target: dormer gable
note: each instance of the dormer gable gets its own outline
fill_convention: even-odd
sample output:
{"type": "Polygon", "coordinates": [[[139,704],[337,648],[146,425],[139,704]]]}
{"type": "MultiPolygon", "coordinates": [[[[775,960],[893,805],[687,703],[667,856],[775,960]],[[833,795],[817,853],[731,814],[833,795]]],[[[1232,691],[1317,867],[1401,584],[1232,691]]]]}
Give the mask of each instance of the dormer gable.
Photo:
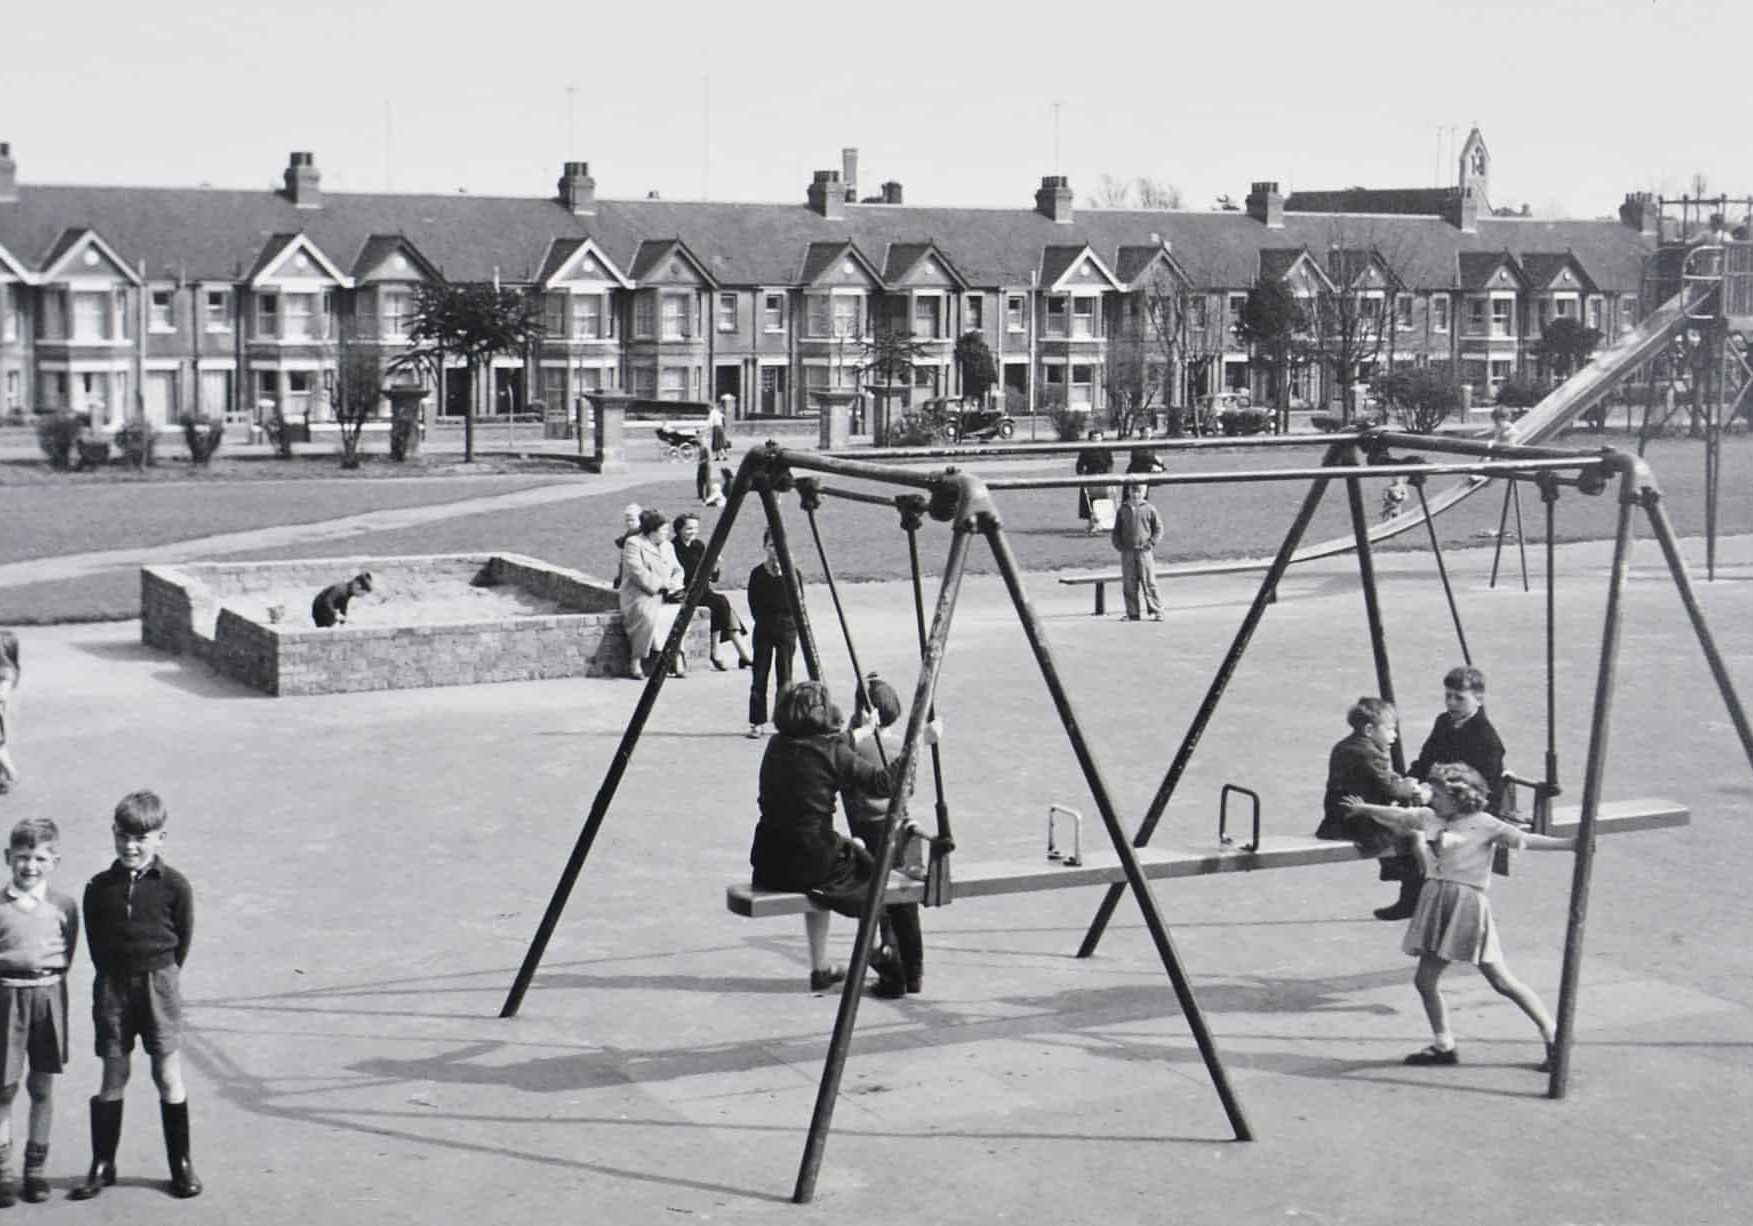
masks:
{"type": "Polygon", "coordinates": [[[1526,277],[1514,257],[1507,250],[1500,252],[1462,252],[1457,256],[1460,288],[1474,292],[1501,291],[1521,291],[1527,288],[1526,277]]]}
{"type": "Polygon", "coordinates": [[[119,280],[135,285],[141,284],[141,278],[93,229],[66,230],[51,250],[37,282],[44,284],[65,283],[85,281],[112,283],[119,280]]]}
{"type": "Polygon", "coordinates": [[[890,245],[882,279],[892,289],[946,289],[961,292],[969,289],[969,284],[932,242],[920,243],[894,243],[890,245]]]}
{"type": "Polygon", "coordinates": [[[1405,289],[1403,282],[1379,251],[1372,247],[1361,249],[1349,249],[1337,248],[1329,250],[1326,271],[1335,289],[1351,292],[1396,292],[1405,289]]]}
{"type": "Polygon", "coordinates": [[[246,278],[252,291],[268,288],[312,289],[333,286],[351,288],[354,279],[344,272],[303,232],[272,236],[246,278]]]}
{"type": "Polygon", "coordinates": [[[636,253],[630,276],[632,282],[640,286],[666,286],[680,288],[716,288],[717,282],[707,267],[679,238],[660,240],[648,240],[641,243],[636,253]]]}
{"type": "Polygon", "coordinates": [[[1063,294],[1075,291],[1117,291],[1123,288],[1120,282],[1087,244],[1078,245],[1050,246],[1043,249],[1039,280],[1046,292],[1063,294]]]}
{"type": "Polygon", "coordinates": [[[1333,279],[1306,247],[1296,248],[1267,248],[1260,251],[1259,282],[1264,283],[1277,281],[1285,285],[1295,297],[1308,298],[1335,291],[1337,287],[1333,279]]]}
{"type": "Polygon", "coordinates": [[[385,282],[438,282],[444,279],[440,271],[423,256],[410,240],[400,234],[371,235],[362,247],[359,255],[354,261],[351,274],[356,285],[385,282]]]}
{"type": "Polygon", "coordinates": [[[543,290],[562,290],[574,286],[597,291],[611,285],[630,290],[634,284],[596,243],[594,239],[587,237],[582,239],[560,239],[552,243],[537,280],[543,290]]]}
{"type": "Polygon", "coordinates": [[[1599,288],[1572,252],[1557,253],[1523,253],[1520,262],[1530,289],[1535,292],[1590,294],[1599,292],[1599,288]]]}
{"type": "Polygon", "coordinates": [[[1161,276],[1167,276],[1183,287],[1191,286],[1191,280],[1185,269],[1173,256],[1166,242],[1159,241],[1149,244],[1123,245],[1117,250],[1114,271],[1117,280],[1126,291],[1137,291],[1161,276]]]}
{"type": "Polygon", "coordinates": [[[810,243],[806,250],[799,280],[804,287],[810,289],[856,288],[871,291],[884,289],[884,279],[879,269],[850,241],[810,243]]]}

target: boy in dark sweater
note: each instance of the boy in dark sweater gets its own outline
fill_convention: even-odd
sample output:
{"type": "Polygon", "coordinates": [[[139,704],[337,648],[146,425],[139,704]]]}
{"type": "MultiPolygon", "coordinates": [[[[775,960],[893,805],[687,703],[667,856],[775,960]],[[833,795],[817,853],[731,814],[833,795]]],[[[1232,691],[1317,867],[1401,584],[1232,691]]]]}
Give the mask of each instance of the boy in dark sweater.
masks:
{"type": "Polygon", "coordinates": [[[1398,737],[1398,712],[1393,705],[1377,697],[1362,697],[1347,711],[1351,733],[1331,749],[1323,805],[1323,818],[1316,831],[1315,838],[1353,841],[1371,854],[1381,855],[1384,878],[1402,881],[1401,900],[1373,912],[1380,919],[1408,918],[1399,912],[1405,900],[1404,876],[1387,877],[1387,873],[1404,874],[1408,862],[1415,874],[1417,861],[1411,854],[1394,855],[1396,838],[1383,826],[1349,810],[1344,799],[1349,796],[1370,797],[1365,803],[1373,805],[1418,804],[1423,798],[1420,784],[1393,771],[1390,749],[1398,737]]]}
{"type": "Polygon", "coordinates": [[[1483,709],[1486,681],[1480,669],[1462,666],[1451,669],[1443,678],[1445,710],[1436,720],[1407,775],[1424,781],[1433,765],[1457,762],[1473,767],[1484,779],[1489,790],[1485,811],[1501,818],[1504,792],[1503,771],[1505,747],[1483,709]]]}
{"type": "Polygon", "coordinates": [[[748,579],[747,596],[753,623],[752,641],[753,669],[748,709],[749,727],[747,735],[751,740],[761,737],[768,715],[767,695],[771,677],[775,698],[791,683],[794,657],[797,649],[798,631],[787,591],[787,583],[769,530],[763,533],[764,561],[753,569],[748,579]]]}
{"type": "Polygon", "coordinates": [[[182,1199],[199,1196],[203,1188],[192,1167],[187,1103],[179,1053],[182,1019],[179,972],[188,955],[194,928],[193,892],[186,878],[159,858],[168,816],[157,794],[141,790],[124,797],[114,810],[115,863],[87,883],[83,904],[89,949],[94,964],[93,1013],[97,1053],[103,1063],[102,1086],[90,1103],[93,1162],[85,1182],[71,1192],[73,1200],[89,1199],[116,1182],[115,1160],[133,1046],[137,1035],[150,1058],[152,1076],[160,1095],[161,1118],[174,1195],[182,1199]]]}

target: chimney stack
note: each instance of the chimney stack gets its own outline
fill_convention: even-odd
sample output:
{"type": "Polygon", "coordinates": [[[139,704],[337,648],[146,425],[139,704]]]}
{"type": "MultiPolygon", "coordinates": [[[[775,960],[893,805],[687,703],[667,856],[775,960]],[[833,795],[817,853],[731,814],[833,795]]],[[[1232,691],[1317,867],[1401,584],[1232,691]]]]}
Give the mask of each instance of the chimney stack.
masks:
{"type": "Polygon", "coordinates": [[[1245,199],[1245,210],[1250,217],[1271,229],[1282,229],[1284,225],[1284,198],[1277,181],[1256,181],[1251,184],[1251,190],[1245,199]]]}
{"type": "Polygon", "coordinates": [[[1448,220],[1463,233],[1476,233],[1480,202],[1480,193],[1476,187],[1470,185],[1450,190],[1450,207],[1448,220]]]}
{"type": "Polygon", "coordinates": [[[807,193],[807,200],[810,208],[825,218],[837,220],[844,218],[845,196],[839,170],[816,170],[807,193]]]}
{"type": "Polygon", "coordinates": [[[1619,211],[1619,217],[1624,224],[1643,235],[1654,236],[1659,232],[1659,211],[1651,192],[1631,192],[1626,194],[1619,211]]]}
{"type": "Polygon", "coordinates": [[[0,202],[16,202],[18,198],[16,163],[11,154],[10,142],[0,142],[0,202]]]}
{"type": "Polygon", "coordinates": [[[844,187],[844,201],[849,202],[857,202],[858,168],[858,150],[854,147],[843,147],[842,152],[842,180],[844,187]]]}
{"type": "Polygon", "coordinates": [[[883,204],[899,205],[903,204],[903,187],[900,182],[891,180],[883,183],[881,189],[881,200],[883,204]]]}
{"type": "Polygon", "coordinates": [[[1062,175],[1042,176],[1041,185],[1035,193],[1036,211],[1057,224],[1071,224],[1073,212],[1073,194],[1067,177],[1062,175]]]}
{"type": "Polygon", "coordinates": [[[296,207],[303,209],[317,209],[321,207],[320,174],[314,162],[314,155],[310,152],[292,152],[284,174],[285,194],[296,207]]]}
{"type": "Polygon", "coordinates": [[[588,162],[569,161],[564,163],[562,175],[557,182],[558,198],[562,205],[575,215],[591,215],[595,213],[594,179],[590,175],[588,162]]]}

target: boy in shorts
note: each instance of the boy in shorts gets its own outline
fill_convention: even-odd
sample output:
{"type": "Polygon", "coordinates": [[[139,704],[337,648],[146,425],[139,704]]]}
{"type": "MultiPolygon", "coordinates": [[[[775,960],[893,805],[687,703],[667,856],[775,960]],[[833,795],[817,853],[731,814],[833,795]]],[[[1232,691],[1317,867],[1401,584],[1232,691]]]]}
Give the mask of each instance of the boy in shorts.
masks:
{"type": "Polygon", "coordinates": [[[147,1053],[160,1098],[161,1118],[174,1196],[187,1199],[204,1190],[191,1165],[188,1111],[178,1049],[183,1018],[178,975],[189,951],[194,925],[193,893],[187,879],[160,858],[167,815],[159,797],[149,790],[125,796],[114,811],[115,863],[87,883],[83,907],[94,968],[93,1011],[97,1053],[103,1063],[102,1086],[89,1105],[93,1160],[85,1181],[71,1192],[72,1199],[87,1200],[116,1182],[115,1160],[132,1051],[137,1036],[147,1053]]]}
{"type": "Polygon", "coordinates": [[[78,941],[78,914],[73,898],[48,888],[48,878],[59,860],[57,826],[47,818],[29,818],[16,823],[10,834],[7,857],[11,880],[0,899],[0,1037],[4,1070],[0,1086],[0,1208],[15,1205],[19,1193],[12,1169],[11,1110],[28,1057],[29,1073],[24,1082],[30,1102],[28,1139],[25,1149],[23,1199],[36,1204],[47,1200],[51,1191],[44,1176],[52,1118],[53,1077],[62,1071],[69,1054],[66,973],[78,941]]]}

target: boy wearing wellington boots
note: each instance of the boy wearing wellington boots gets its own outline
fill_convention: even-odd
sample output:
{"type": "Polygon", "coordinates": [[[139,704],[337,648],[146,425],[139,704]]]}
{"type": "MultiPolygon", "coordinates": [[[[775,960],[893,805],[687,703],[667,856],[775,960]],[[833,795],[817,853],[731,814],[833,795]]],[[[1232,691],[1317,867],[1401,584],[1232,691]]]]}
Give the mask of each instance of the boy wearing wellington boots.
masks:
{"type": "Polygon", "coordinates": [[[179,1052],[182,1018],[179,973],[189,951],[194,925],[193,893],[187,879],[160,858],[167,815],[159,797],[149,790],[124,796],[114,813],[115,863],[90,881],[83,896],[87,941],[94,965],[93,1012],[97,1054],[103,1062],[102,1086],[90,1103],[93,1160],[87,1179],[70,1194],[75,1201],[89,1199],[116,1182],[115,1159],[135,1037],[147,1051],[160,1099],[162,1125],[174,1196],[187,1199],[200,1195],[203,1187],[191,1164],[188,1111],[179,1052]]]}

